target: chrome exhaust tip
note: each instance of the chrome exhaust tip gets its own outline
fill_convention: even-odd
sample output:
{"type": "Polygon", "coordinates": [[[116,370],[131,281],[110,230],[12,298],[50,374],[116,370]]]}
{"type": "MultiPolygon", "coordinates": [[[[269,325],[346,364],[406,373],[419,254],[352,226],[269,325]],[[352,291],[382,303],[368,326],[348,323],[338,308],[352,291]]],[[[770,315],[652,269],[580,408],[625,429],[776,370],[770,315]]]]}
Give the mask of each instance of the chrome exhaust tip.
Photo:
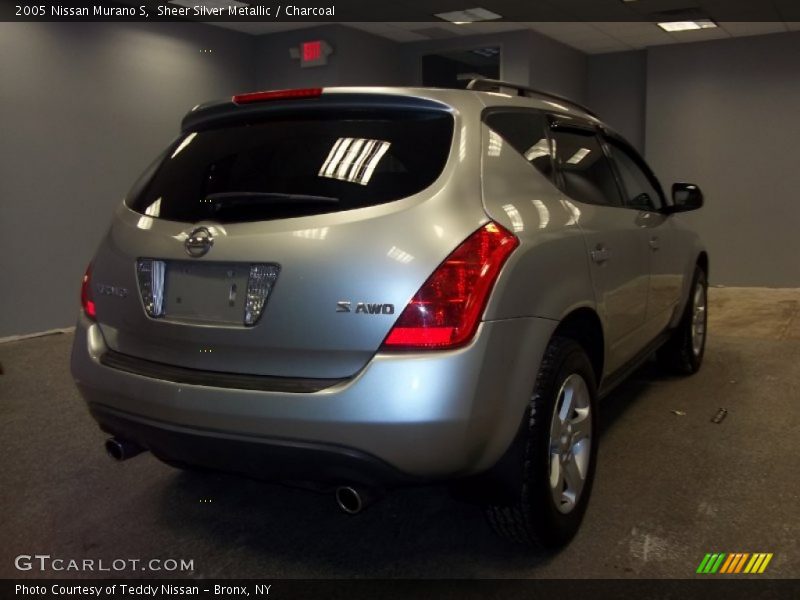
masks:
{"type": "Polygon", "coordinates": [[[347,514],[354,515],[360,513],[368,504],[366,497],[359,489],[349,486],[340,486],[335,491],[335,498],[340,509],[347,514]]]}
{"type": "Polygon", "coordinates": [[[106,440],[105,445],[106,453],[117,461],[124,461],[137,455],[144,451],[144,448],[132,442],[115,437],[113,437],[106,440]]]}

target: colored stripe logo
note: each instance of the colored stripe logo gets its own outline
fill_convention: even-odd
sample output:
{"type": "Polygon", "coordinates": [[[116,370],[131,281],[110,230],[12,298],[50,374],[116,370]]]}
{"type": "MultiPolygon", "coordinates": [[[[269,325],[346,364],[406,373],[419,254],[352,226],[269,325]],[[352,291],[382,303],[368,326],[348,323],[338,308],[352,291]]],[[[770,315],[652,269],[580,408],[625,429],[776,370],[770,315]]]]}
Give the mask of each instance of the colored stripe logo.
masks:
{"type": "Polygon", "coordinates": [[[763,574],[773,557],[773,553],[707,553],[696,570],[697,574],[763,574]]]}

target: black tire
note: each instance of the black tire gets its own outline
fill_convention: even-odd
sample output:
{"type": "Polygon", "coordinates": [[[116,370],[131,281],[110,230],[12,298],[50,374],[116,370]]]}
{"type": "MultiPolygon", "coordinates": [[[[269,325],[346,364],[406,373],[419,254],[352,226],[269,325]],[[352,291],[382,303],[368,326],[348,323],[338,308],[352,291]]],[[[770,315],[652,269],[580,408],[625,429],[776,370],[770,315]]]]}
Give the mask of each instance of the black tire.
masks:
{"type": "Polygon", "coordinates": [[[527,427],[522,432],[524,439],[524,459],[519,466],[522,471],[520,490],[514,492],[514,501],[504,506],[491,505],[486,508],[489,523],[499,535],[511,541],[535,548],[556,548],[564,546],[573,538],[581,523],[590,497],[596,462],[598,441],[596,383],[594,370],[583,348],[572,339],[555,336],[549,344],[539,369],[527,415],[527,427]],[[590,453],[583,486],[572,509],[566,513],[559,511],[550,484],[550,429],[559,394],[564,384],[573,374],[581,375],[588,389],[590,435],[588,445],[590,453]]]}
{"type": "Polygon", "coordinates": [[[697,265],[694,273],[685,310],[678,327],[673,331],[669,340],[659,349],[657,356],[660,364],[668,371],[674,373],[688,375],[696,373],[702,364],[706,342],[708,307],[707,295],[708,287],[706,273],[697,265]],[[698,286],[702,287],[702,292],[705,303],[705,309],[702,314],[702,320],[703,334],[699,352],[695,350],[693,339],[693,324],[695,308],[696,293],[698,286]]]}

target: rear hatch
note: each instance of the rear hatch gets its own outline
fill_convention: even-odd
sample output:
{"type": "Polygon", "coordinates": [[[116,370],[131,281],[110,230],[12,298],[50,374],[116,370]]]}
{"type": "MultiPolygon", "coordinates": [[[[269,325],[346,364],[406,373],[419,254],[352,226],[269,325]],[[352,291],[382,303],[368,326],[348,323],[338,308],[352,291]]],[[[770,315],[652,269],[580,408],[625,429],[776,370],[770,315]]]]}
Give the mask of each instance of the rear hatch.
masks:
{"type": "Polygon", "coordinates": [[[313,97],[215,105],[189,117],[180,136],[138,181],[117,214],[94,262],[92,278],[98,321],[109,348],[119,353],[168,365],[229,373],[310,378],[352,377],[375,355],[401,311],[440,262],[487,218],[481,208],[478,161],[479,133],[457,126],[458,112],[443,102],[409,95],[325,93],[313,97]]]}

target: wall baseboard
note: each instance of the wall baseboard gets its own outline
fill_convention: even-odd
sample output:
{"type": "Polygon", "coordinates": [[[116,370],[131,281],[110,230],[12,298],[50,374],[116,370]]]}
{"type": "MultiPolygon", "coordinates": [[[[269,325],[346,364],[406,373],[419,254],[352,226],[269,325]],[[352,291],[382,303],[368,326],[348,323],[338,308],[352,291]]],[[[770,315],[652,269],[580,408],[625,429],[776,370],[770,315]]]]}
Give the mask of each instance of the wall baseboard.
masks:
{"type": "Polygon", "coordinates": [[[48,330],[46,331],[27,334],[4,337],[0,338],[0,344],[5,343],[18,341],[52,335],[73,333],[76,327],[72,327],[48,330]]]}

